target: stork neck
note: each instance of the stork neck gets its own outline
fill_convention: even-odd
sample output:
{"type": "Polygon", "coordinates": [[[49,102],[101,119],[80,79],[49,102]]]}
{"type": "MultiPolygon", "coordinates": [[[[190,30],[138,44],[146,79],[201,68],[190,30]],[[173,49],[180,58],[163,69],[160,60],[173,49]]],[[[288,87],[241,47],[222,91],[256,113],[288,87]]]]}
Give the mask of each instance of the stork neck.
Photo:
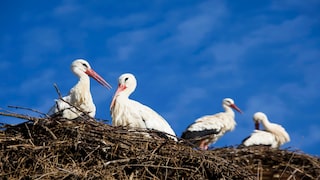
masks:
{"type": "Polygon", "coordinates": [[[129,97],[132,93],[134,90],[133,88],[127,87],[127,88],[120,92],[119,91],[119,96],[121,96],[123,98],[129,99],[129,97]]]}
{"type": "Polygon", "coordinates": [[[268,130],[269,128],[270,130],[270,126],[271,124],[268,119],[262,119],[261,122],[263,124],[264,128],[268,130]]]}
{"type": "Polygon", "coordinates": [[[90,90],[90,80],[89,76],[85,75],[83,76],[79,76],[79,80],[76,86],[81,86],[81,88],[83,88],[87,90],[90,90]]]}
{"type": "Polygon", "coordinates": [[[123,91],[121,92],[116,96],[118,96],[117,99],[126,100],[128,100],[131,93],[125,92],[127,91],[123,91]]]}
{"type": "MultiPolygon", "coordinates": [[[[113,97],[110,107],[111,113],[113,117],[114,111],[117,111],[123,109],[122,107],[121,109],[121,107],[126,105],[129,100],[128,96],[126,94],[122,94],[120,93],[113,97]]],[[[118,114],[117,112],[116,114],[118,114]]]]}

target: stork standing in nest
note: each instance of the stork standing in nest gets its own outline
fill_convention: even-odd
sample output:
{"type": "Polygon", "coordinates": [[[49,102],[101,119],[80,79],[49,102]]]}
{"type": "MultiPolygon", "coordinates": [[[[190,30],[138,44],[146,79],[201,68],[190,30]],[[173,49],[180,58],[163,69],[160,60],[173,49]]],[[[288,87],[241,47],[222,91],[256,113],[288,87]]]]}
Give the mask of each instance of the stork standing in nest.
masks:
{"type": "Polygon", "coordinates": [[[273,123],[270,122],[265,114],[261,112],[258,112],[254,114],[253,118],[255,125],[255,129],[253,133],[242,141],[242,145],[246,146],[261,145],[271,146],[273,148],[278,148],[285,143],[289,142],[290,140],[289,134],[286,131],[281,125],[273,123]],[[261,122],[265,129],[266,130],[259,130],[259,125],[261,122]]]}
{"type": "Polygon", "coordinates": [[[93,78],[103,86],[110,89],[111,87],[101,76],[94,71],[86,60],[80,59],[76,59],[78,60],[73,61],[71,65],[71,69],[74,74],[79,77],[79,80],[75,86],[70,90],[69,95],[65,96],[60,99],[55,100],[55,105],[49,110],[48,115],[53,115],[61,113],[62,117],[69,119],[74,119],[84,114],[83,112],[88,114],[89,116],[94,118],[96,113],[96,107],[93,101],[92,96],[90,90],[90,80],[89,76],[93,78]]]}
{"type": "Polygon", "coordinates": [[[189,140],[194,144],[198,146],[202,150],[207,150],[210,144],[214,143],[222,136],[227,132],[231,131],[235,128],[236,124],[235,118],[235,114],[232,108],[241,113],[242,113],[240,109],[236,106],[233,99],[229,98],[225,98],[222,103],[223,109],[224,107],[225,112],[221,112],[213,115],[207,115],[197,119],[193,124],[189,125],[182,135],[181,138],[189,140]]]}
{"type": "Polygon", "coordinates": [[[176,136],[174,131],[165,119],[156,112],[150,108],[136,101],[128,98],[135,89],[137,85],[137,81],[134,75],[129,73],[125,73],[119,77],[119,81],[118,88],[114,95],[113,99],[111,103],[110,108],[112,119],[112,125],[117,126],[123,126],[131,128],[155,130],[163,132],[167,134],[167,136],[176,140],[176,136]]]}

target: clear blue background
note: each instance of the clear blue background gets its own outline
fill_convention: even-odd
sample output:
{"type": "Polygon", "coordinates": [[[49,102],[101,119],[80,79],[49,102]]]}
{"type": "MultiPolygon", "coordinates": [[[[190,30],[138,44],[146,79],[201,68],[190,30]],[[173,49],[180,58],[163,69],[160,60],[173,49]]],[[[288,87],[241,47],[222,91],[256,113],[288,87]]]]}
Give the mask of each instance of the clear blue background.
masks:
{"type": "MultiPolygon", "coordinates": [[[[237,128],[223,137],[213,147],[219,147],[239,144],[241,140],[249,135],[253,129],[252,115],[257,111],[265,112],[271,121],[283,125],[291,135],[291,142],[286,144],[282,148],[296,149],[315,155],[320,155],[320,29],[320,1],[316,0],[301,1],[297,0],[234,1],[212,0],[164,0],[85,1],[67,0],[63,1],[3,0],[0,7],[0,76],[0,107],[5,110],[38,116],[34,113],[8,108],[7,105],[24,106],[46,112],[53,104],[53,100],[58,97],[53,85],[56,82],[64,96],[77,81],[77,77],[70,72],[70,65],[73,60],[79,58],[87,59],[93,68],[113,86],[112,90],[108,91],[96,82],[91,80],[93,98],[97,106],[97,118],[110,120],[109,107],[113,94],[117,87],[117,79],[123,73],[130,72],[136,75],[138,87],[131,97],[151,107],[165,118],[179,136],[188,125],[201,116],[222,111],[221,102],[224,97],[232,97],[245,114],[236,113],[237,128]]],[[[22,121],[14,118],[0,117],[2,122],[17,123],[22,121]]]]}

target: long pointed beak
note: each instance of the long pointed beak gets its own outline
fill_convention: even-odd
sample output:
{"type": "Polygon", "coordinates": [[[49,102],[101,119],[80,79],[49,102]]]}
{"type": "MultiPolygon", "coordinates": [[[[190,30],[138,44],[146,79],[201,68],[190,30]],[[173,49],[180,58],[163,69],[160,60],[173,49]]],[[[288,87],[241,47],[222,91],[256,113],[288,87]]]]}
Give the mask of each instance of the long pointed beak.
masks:
{"type": "Polygon", "coordinates": [[[230,105],[230,107],[234,109],[240,113],[242,113],[242,111],[234,104],[230,105]]]}
{"type": "Polygon", "coordinates": [[[112,109],[115,103],[116,98],[120,92],[126,89],[127,87],[125,85],[119,84],[117,89],[113,97],[112,101],[110,105],[110,111],[112,109]]]}
{"type": "Polygon", "coordinates": [[[110,84],[106,82],[103,78],[92,69],[88,69],[85,73],[89,75],[89,76],[93,78],[103,86],[109,89],[110,89],[112,88],[110,84]]]}
{"type": "Polygon", "coordinates": [[[255,129],[258,130],[260,129],[259,125],[261,124],[259,122],[255,122],[255,129]]]}

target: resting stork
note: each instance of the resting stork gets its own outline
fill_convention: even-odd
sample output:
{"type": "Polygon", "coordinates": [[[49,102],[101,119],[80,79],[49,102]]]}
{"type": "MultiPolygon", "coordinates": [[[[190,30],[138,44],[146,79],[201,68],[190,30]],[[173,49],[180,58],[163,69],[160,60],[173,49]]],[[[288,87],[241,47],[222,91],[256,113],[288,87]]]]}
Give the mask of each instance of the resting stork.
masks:
{"type": "Polygon", "coordinates": [[[235,128],[236,124],[235,118],[235,114],[232,108],[241,113],[242,113],[240,109],[234,104],[234,100],[230,98],[226,98],[222,100],[222,105],[225,111],[226,112],[222,112],[212,115],[207,115],[197,119],[193,124],[189,125],[180,138],[191,140],[189,141],[198,146],[202,150],[207,150],[210,144],[214,143],[222,136],[227,132],[231,131],[235,128]]]}
{"type": "Polygon", "coordinates": [[[289,134],[286,131],[281,125],[273,123],[270,122],[265,114],[261,112],[258,112],[254,114],[253,118],[255,125],[255,129],[253,133],[242,141],[242,145],[246,146],[261,145],[271,146],[273,148],[278,148],[285,143],[289,142],[290,140],[289,134]],[[261,122],[265,129],[266,130],[259,130],[259,125],[261,122]]]}
{"type": "Polygon", "coordinates": [[[167,134],[167,136],[175,140],[176,140],[176,136],[174,131],[165,119],[156,112],[147,106],[128,98],[135,89],[137,85],[137,81],[134,75],[129,73],[125,73],[119,77],[119,81],[118,88],[114,95],[113,99],[111,103],[110,108],[112,119],[112,124],[115,126],[123,126],[131,128],[154,130],[163,132],[167,134]]]}
{"type": "Polygon", "coordinates": [[[61,113],[62,117],[69,119],[74,119],[84,114],[83,112],[87,113],[89,116],[94,118],[96,113],[96,108],[94,103],[92,97],[90,90],[90,80],[89,76],[93,78],[97,81],[102,85],[109,89],[112,87],[99,75],[94,71],[86,60],[80,59],[76,59],[78,60],[73,61],[71,65],[71,69],[74,74],[78,76],[79,80],[75,86],[70,90],[69,95],[65,96],[61,99],[55,100],[55,105],[49,110],[48,115],[53,115],[61,113]]]}

